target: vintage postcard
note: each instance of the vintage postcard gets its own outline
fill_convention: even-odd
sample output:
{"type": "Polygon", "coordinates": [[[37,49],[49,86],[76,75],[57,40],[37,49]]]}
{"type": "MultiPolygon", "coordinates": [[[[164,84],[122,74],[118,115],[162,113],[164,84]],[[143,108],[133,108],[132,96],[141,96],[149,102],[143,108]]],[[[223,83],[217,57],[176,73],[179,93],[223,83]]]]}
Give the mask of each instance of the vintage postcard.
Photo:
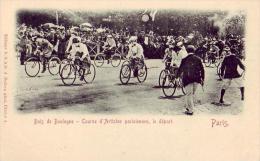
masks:
{"type": "Polygon", "coordinates": [[[259,53],[260,32],[259,28],[260,10],[260,1],[255,0],[247,1],[208,1],[204,0],[192,1],[154,1],[150,0],[134,1],[113,0],[101,1],[79,1],[63,0],[59,1],[7,0],[0,0],[1,70],[0,155],[0,161],[103,161],[160,160],[171,161],[175,160],[192,161],[260,161],[260,128],[259,53]]]}

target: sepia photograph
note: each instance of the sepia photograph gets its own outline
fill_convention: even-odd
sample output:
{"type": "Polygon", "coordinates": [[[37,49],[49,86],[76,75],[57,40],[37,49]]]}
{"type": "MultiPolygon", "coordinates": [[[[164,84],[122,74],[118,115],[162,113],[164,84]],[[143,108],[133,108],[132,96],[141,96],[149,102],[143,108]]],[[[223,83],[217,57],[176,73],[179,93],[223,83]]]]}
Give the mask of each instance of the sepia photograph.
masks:
{"type": "Polygon", "coordinates": [[[143,8],[141,9],[117,10],[83,10],[67,9],[61,10],[47,9],[31,10],[21,9],[16,12],[16,41],[15,45],[16,51],[16,79],[17,91],[15,95],[15,107],[19,113],[56,112],[66,112],[96,114],[146,114],[165,115],[222,114],[237,115],[243,111],[244,92],[245,68],[246,51],[245,53],[246,12],[242,10],[198,10],[154,9],[143,8]]]}
{"type": "Polygon", "coordinates": [[[46,0],[42,1],[30,0],[0,0],[0,89],[1,93],[0,124],[0,161],[199,161],[259,161],[260,157],[260,107],[260,85],[259,59],[260,47],[260,20],[259,0],[198,0],[194,1],[174,0],[140,0],[136,1],[124,0],[62,0],[56,1],[46,0]]]}

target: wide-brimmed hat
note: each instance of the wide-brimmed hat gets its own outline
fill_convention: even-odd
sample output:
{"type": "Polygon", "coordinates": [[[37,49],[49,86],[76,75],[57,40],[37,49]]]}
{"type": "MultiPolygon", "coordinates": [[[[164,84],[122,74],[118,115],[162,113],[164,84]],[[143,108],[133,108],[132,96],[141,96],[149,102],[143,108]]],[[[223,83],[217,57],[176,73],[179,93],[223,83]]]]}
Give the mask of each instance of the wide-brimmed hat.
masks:
{"type": "Polygon", "coordinates": [[[230,48],[228,46],[223,49],[225,51],[230,51],[230,48]]]}

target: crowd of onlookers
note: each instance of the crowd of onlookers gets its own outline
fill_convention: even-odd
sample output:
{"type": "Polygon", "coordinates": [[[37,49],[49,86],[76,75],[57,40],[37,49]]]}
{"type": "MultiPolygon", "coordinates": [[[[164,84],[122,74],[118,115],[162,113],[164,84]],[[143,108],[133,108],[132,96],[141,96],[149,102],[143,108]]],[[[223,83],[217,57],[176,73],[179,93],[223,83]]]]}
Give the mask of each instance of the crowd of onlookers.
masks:
{"type": "Polygon", "coordinates": [[[179,36],[181,35],[160,35],[151,31],[147,32],[141,31],[130,32],[127,28],[117,31],[107,28],[97,28],[91,27],[87,30],[83,30],[79,27],[74,26],[66,28],[64,26],[60,26],[49,23],[37,27],[33,27],[23,24],[17,27],[17,50],[20,55],[21,62],[31,55],[27,49],[29,45],[34,50],[34,42],[36,38],[43,38],[49,41],[54,47],[54,51],[58,56],[62,60],[65,56],[65,52],[68,41],[72,34],[76,35],[80,37],[82,42],[88,46],[90,53],[90,55],[94,55],[102,50],[102,45],[106,40],[106,35],[112,35],[117,45],[118,50],[124,57],[127,53],[128,41],[131,36],[137,36],[137,42],[143,46],[144,52],[145,57],[150,58],[162,58],[165,53],[165,49],[168,48],[169,44],[176,44],[181,41],[183,42],[184,46],[194,45],[196,49],[195,54],[205,60],[208,51],[217,50],[217,53],[221,54],[223,49],[228,46],[231,50],[235,54],[242,59],[245,58],[244,49],[244,38],[240,36],[235,36],[231,34],[223,36],[204,36],[197,31],[195,31],[187,35],[179,36]]]}

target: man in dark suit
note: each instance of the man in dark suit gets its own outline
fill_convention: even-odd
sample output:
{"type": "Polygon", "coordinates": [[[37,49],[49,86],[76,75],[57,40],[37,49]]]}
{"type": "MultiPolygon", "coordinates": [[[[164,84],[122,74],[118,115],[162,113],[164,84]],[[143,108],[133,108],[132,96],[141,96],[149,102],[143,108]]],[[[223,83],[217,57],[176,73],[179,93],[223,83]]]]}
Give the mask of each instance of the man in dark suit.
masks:
{"type": "Polygon", "coordinates": [[[202,62],[200,58],[194,54],[195,50],[195,47],[192,45],[188,45],[187,48],[188,56],[183,59],[182,59],[180,67],[177,75],[182,77],[182,81],[185,88],[186,95],[185,97],[186,109],[185,114],[189,115],[193,115],[194,102],[193,98],[194,99],[197,88],[199,84],[202,84],[203,86],[204,80],[204,68],[202,62]]]}
{"type": "Polygon", "coordinates": [[[241,93],[241,100],[244,100],[244,90],[243,79],[239,73],[237,69],[238,65],[242,70],[245,70],[245,67],[239,58],[236,56],[235,51],[236,50],[231,50],[231,52],[228,52],[226,57],[224,59],[221,66],[221,76],[223,79],[223,84],[222,86],[220,99],[219,103],[224,104],[225,104],[224,100],[223,99],[225,92],[226,89],[230,86],[232,82],[236,84],[240,89],[241,93]]]}

